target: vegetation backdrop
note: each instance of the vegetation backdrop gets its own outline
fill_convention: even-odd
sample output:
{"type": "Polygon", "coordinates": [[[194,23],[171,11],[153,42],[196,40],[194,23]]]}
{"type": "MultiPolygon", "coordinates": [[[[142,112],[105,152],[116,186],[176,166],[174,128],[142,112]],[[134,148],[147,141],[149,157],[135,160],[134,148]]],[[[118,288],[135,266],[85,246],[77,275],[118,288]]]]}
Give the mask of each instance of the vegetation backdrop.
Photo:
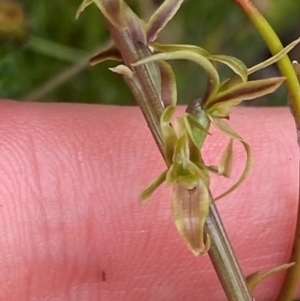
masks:
{"type": "MultiPolygon", "coordinates": [[[[75,13],[82,0],[67,1],[63,0],[28,0],[21,2],[14,0],[0,0],[0,97],[26,101],[31,100],[43,102],[77,102],[128,105],[134,105],[134,99],[120,76],[109,71],[108,67],[114,66],[115,62],[108,62],[92,67],[88,67],[88,59],[95,50],[101,48],[110,38],[96,6],[91,6],[75,21],[75,13]]],[[[198,45],[206,49],[211,53],[233,55],[243,60],[248,67],[267,58],[269,54],[264,43],[252,27],[240,9],[231,0],[185,0],[181,9],[159,37],[160,41],[172,43],[186,43],[198,45]]],[[[275,29],[285,45],[300,35],[300,23],[299,19],[300,1],[290,0],[257,0],[256,3],[275,29]]],[[[203,71],[198,67],[186,62],[173,62],[178,85],[179,103],[185,103],[199,96],[199,85],[205,86],[206,79],[203,71]]],[[[138,15],[147,20],[149,16],[162,2],[162,0],[128,0],[127,2],[138,15]]],[[[277,94],[265,99],[249,103],[253,105],[284,105],[286,101],[285,91],[283,87],[277,94]]],[[[272,67],[262,73],[254,76],[264,77],[277,72],[276,67],[272,67]]],[[[293,59],[300,59],[299,49],[290,54],[293,59]]],[[[225,76],[230,71],[225,67],[221,71],[225,76]]]]}

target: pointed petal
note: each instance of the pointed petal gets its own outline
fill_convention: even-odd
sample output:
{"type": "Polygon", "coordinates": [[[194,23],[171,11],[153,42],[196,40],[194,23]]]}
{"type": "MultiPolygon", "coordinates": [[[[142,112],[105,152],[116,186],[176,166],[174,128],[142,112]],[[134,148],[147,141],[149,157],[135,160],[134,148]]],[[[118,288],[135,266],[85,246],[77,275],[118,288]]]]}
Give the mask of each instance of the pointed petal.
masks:
{"type": "Polygon", "coordinates": [[[140,203],[142,204],[146,203],[146,202],[148,199],[157,188],[164,182],[166,178],[167,170],[166,170],[154,180],[150,184],[148,187],[143,190],[140,196],[140,203]]]}
{"type": "Polygon", "coordinates": [[[161,61],[160,60],[159,65],[161,80],[161,98],[163,102],[165,107],[171,105],[175,106],[177,102],[177,91],[175,75],[173,71],[171,66],[166,62],[165,61],[161,61]]]}
{"type": "Polygon", "coordinates": [[[292,62],[294,70],[298,78],[298,81],[300,81],[300,64],[296,61],[294,61],[292,62]]]}
{"type": "Polygon", "coordinates": [[[299,38],[288,45],[278,53],[265,61],[262,62],[248,69],[248,75],[249,75],[259,70],[267,67],[275,63],[279,60],[290,51],[299,43],[300,43],[300,38],[299,38]]]}
{"type": "MultiPolygon", "coordinates": [[[[209,113],[213,114],[214,111],[218,112],[219,105],[222,105],[223,103],[233,101],[233,103],[231,106],[235,106],[240,102],[244,100],[248,100],[260,97],[273,92],[285,81],[285,77],[276,77],[272,78],[264,79],[261,80],[249,81],[245,83],[239,84],[232,87],[225,91],[218,93],[211,101],[207,101],[203,106],[209,113]]],[[[230,107],[230,102],[225,105],[230,107]]]]}
{"type": "Polygon", "coordinates": [[[151,17],[147,25],[147,38],[148,42],[153,42],[157,37],[157,35],[165,26],[172,18],[180,7],[183,1],[184,0],[165,0],[157,10],[151,17]]]}
{"type": "Polygon", "coordinates": [[[173,128],[171,127],[170,123],[175,111],[176,107],[174,106],[168,106],[163,112],[160,119],[160,125],[163,137],[164,145],[164,155],[166,163],[168,167],[172,165],[173,159],[173,155],[175,147],[176,144],[178,139],[175,133],[173,128]]]}
{"type": "Polygon", "coordinates": [[[239,75],[243,82],[246,82],[247,80],[247,68],[244,63],[240,60],[236,58],[231,56],[221,55],[212,55],[208,57],[210,58],[209,59],[222,63],[226,65],[230,68],[238,75],[239,75]]]}
{"type": "Polygon", "coordinates": [[[295,264],[296,263],[291,263],[287,264],[284,264],[274,268],[267,271],[257,272],[250,275],[246,277],[247,286],[251,292],[252,291],[253,291],[256,286],[262,281],[267,278],[275,274],[276,273],[281,272],[286,270],[295,264]]]}
{"type": "Polygon", "coordinates": [[[219,84],[219,76],[216,70],[210,61],[205,57],[199,54],[192,51],[182,50],[184,51],[177,51],[173,52],[156,54],[132,64],[134,66],[136,66],[154,61],[165,60],[189,60],[193,61],[201,66],[207,73],[209,78],[209,82],[207,90],[208,97],[207,102],[217,93],[219,84]]]}
{"type": "Polygon", "coordinates": [[[226,191],[214,199],[215,201],[227,195],[239,187],[246,178],[250,170],[252,162],[251,149],[249,144],[243,140],[243,138],[236,133],[226,122],[221,119],[217,118],[210,117],[213,124],[223,132],[233,139],[241,142],[243,145],[245,149],[247,157],[244,170],[242,174],[235,184],[234,184],[226,191]]]}
{"type": "Polygon", "coordinates": [[[219,93],[223,92],[233,87],[242,83],[243,83],[243,81],[240,76],[239,76],[236,74],[231,77],[232,78],[227,79],[220,83],[219,89],[219,93]]]}
{"type": "Polygon", "coordinates": [[[122,61],[122,57],[121,54],[114,44],[110,44],[110,45],[102,50],[97,54],[90,59],[90,65],[93,66],[97,65],[98,64],[107,60],[109,60],[122,61]]]}
{"type": "MultiPolygon", "coordinates": [[[[275,55],[268,59],[252,67],[247,69],[247,74],[249,75],[260,70],[269,66],[275,63],[279,60],[285,55],[293,49],[296,45],[300,43],[300,38],[298,38],[298,39],[292,42],[279,52],[275,55]]],[[[235,81],[236,83],[236,78],[232,77],[231,79],[227,80],[221,84],[220,90],[222,89],[229,88],[229,84],[232,86],[232,83],[228,83],[235,81]],[[225,86],[226,83],[226,88],[225,86]]]]}
{"type": "Polygon", "coordinates": [[[192,45],[170,44],[152,43],[151,45],[156,51],[161,52],[172,52],[185,50],[194,52],[206,57],[210,57],[210,53],[204,49],[200,47],[192,45]]]}
{"type": "MultiPolygon", "coordinates": [[[[196,139],[200,139],[202,134],[205,138],[208,133],[196,119],[192,119],[190,124],[189,117],[193,118],[189,113],[183,116],[176,119],[176,127],[181,136],[185,136],[186,142],[186,150],[183,156],[175,157],[175,152],[177,152],[177,149],[175,149],[173,160],[177,158],[173,165],[174,171],[173,177],[175,181],[180,181],[188,185],[193,185],[193,181],[197,181],[197,179],[201,179],[205,184],[208,188],[210,181],[208,169],[204,163],[200,150],[202,145],[198,146],[195,144],[200,142],[196,139]],[[192,124],[195,120],[195,126],[192,124]]],[[[171,176],[171,170],[170,173],[171,176]]]]}
{"type": "Polygon", "coordinates": [[[219,93],[211,103],[213,104],[230,100],[248,100],[259,97],[269,94],[273,92],[285,81],[285,77],[274,77],[272,78],[249,81],[248,82],[233,86],[233,87],[223,92],[219,93]]]}
{"type": "Polygon", "coordinates": [[[235,107],[243,101],[241,100],[229,100],[229,101],[218,103],[209,108],[208,112],[213,116],[217,118],[227,118],[235,107]]]}
{"type": "Polygon", "coordinates": [[[197,147],[198,151],[200,151],[205,140],[207,136],[208,133],[209,135],[208,129],[210,125],[210,121],[205,114],[200,120],[196,119],[193,115],[189,114],[188,114],[184,117],[184,121],[186,129],[191,139],[196,147],[197,147]]]}
{"type": "Polygon", "coordinates": [[[87,7],[95,1],[93,0],[84,0],[79,7],[76,13],[76,17],[74,18],[78,19],[80,15],[85,9],[87,7]]]}
{"type": "Polygon", "coordinates": [[[220,164],[219,165],[218,170],[218,174],[226,177],[230,177],[232,171],[233,163],[233,139],[230,139],[230,140],[222,155],[220,164]]]}
{"type": "Polygon", "coordinates": [[[111,70],[111,71],[122,75],[127,78],[132,79],[133,77],[133,73],[131,69],[124,65],[118,65],[118,66],[111,68],[108,69],[111,70]]]}
{"type": "Polygon", "coordinates": [[[195,256],[200,256],[208,250],[210,243],[209,237],[208,236],[205,243],[204,236],[204,227],[207,216],[209,212],[210,196],[207,188],[200,180],[193,189],[188,189],[182,184],[178,183],[173,185],[172,209],[173,217],[176,226],[180,234],[189,248],[195,256]]]}

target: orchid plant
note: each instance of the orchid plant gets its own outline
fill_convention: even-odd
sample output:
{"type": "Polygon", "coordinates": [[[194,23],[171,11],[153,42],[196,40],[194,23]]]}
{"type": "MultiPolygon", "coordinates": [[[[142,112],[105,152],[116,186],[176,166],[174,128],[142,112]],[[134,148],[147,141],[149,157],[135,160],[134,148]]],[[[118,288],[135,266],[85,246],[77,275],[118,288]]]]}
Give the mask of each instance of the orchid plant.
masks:
{"type": "Polygon", "coordinates": [[[194,45],[164,44],[156,42],[158,34],[173,17],[182,4],[184,0],[166,0],[162,4],[147,22],[140,19],[123,0],[84,0],[78,10],[77,17],[88,6],[93,3],[98,7],[111,31],[114,42],[90,60],[91,64],[95,65],[105,60],[116,60],[122,64],[110,69],[124,77],[141,107],[158,145],[163,155],[167,167],[141,194],[140,200],[144,204],[155,190],[163,183],[173,188],[172,204],[172,213],[177,229],[188,247],[194,255],[199,256],[205,253],[210,247],[210,236],[205,230],[206,220],[209,214],[211,203],[225,196],[241,185],[249,172],[252,160],[250,145],[227,123],[232,109],[243,101],[260,97],[273,92],[286,80],[283,76],[257,80],[248,80],[249,75],[278,61],[300,41],[296,40],[271,58],[249,69],[240,59],[230,56],[210,54],[207,50],[194,45]],[[176,81],[172,67],[165,61],[169,60],[189,60],[194,62],[204,69],[207,75],[207,87],[204,95],[190,102],[184,115],[172,122],[177,102],[176,81]],[[243,144],[247,157],[244,170],[237,182],[219,196],[212,198],[210,190],[210,172],[227,177],[231,176],[233,161],[233,140],[243,144]],[[229,137],[229,142],[222,154],[219,165],[210,166],[205,164],[201,151],[212,124],[229,137]],[[218,63],[226,64],[235,74],[230,78],[221,81],[218,72],[218,63]],[[148,82],[143,81],[143,76],[149,78],[148,82]],[[147,97],[149,90],[154,96],[147,97]]]}

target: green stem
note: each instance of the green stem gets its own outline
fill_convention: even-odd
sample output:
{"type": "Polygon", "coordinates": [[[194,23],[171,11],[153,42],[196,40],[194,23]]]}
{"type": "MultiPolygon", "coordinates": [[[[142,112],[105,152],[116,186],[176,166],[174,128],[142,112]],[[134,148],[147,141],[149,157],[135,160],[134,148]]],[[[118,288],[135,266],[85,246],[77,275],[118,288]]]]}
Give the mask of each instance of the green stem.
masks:
{"type": "MultiPolygon", "coordinates": [[[[298,201],[298,212],[296,230],[290,262],[295,262],[295,265],[288,269],[279,295],[276,301],[292,301],[300,279],[300,198],[298,201]]],[[[235,2],[242,8],[248,17],[265,41],[273,56],[283,49],[283,47],[278,37],[270,25],[264,17],[253,4],[248,0],[232,0],[235,2]]],[[[297,130],[298,142],[299,146],[300,144],[300,89],[298,80],[292,64],[287,55],[285,55],[277,64],[283,76],[285,76],[289,97],[289,104],[294,117],[297,130]]]]}
{"type": "MultiPolygon", "coordinates": [[[[264,17],[252,3],[248,0],[232,0],[235,2],[243,9],[252,23],[265,41],[272,55],[276,54],[283,49],[282,43],[280,41],[277,35],[266,19],[264,17]]],[[[281,71],[282,75],[286,77],[286,83],[289,95],[290,101],[290,106],[293,112],[297,129],[300,130],[300,88],[298,80],[295,71],[289,58],[286,54],[284,57],[277,62],[278,67],[281,71]]]]}

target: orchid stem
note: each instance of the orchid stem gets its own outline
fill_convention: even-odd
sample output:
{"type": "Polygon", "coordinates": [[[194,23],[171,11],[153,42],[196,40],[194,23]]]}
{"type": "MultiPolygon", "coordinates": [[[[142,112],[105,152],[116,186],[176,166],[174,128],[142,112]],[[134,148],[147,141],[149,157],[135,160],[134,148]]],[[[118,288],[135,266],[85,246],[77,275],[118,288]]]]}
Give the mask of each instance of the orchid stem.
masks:
{"type": "MultiPolygon", "coordinates": [[[[208,252],[219,278],[226,295],[229,301],[253,301],[247,288],[246,283],[234,253],[231,246],[225,230],[221,221],[215,204],[212,202],[210,206],[210,212],[206,222],[206,232],[211,236],[211,247],[208,252]]],[[[139,88],[129,79],[125,79],[135,98],[145,118],[162,156],[164,157],[164,149],[162,141],[162,134],[160,128],[160,117],[164,109],[161,103],[159,96],[151,79],[148,69],[143,65],[135,67],[135,74],[138,80],[139,88]]],[[[147,51],[142,47],[148,47],[140,44],[137,45],[132,41],[126,29],[121,29],[116,27],[106,20],[107,25],[110,31],[112,37],[123,58],[124,64],[130,68],[132,64],[146,57],[147,51]]]]}
{"type": "MultiPolygon", "coordinates": [[[[298,212],[296,229],[290,262],[296,262],[293,266],[287,270],[284,281],[279,294],[277,301],[292,301],[300,279],[300,198],[298,201],[298,212]]],[[[283,49],[283,47],[278,37],[270,25],[264,17],[253,4],[248,0],[232,0],[235,2],[241,7],[255,27],[265,41],[273,56],[283,49]]],[[[282,59],[280,59],[277,63],[282,75],[286,77],[286,81],[289,97],[289,104],[294,117],[297,130],[298,142],[300,148],[300,89],[298,80],[292,64],[286,54],[282,59]]]]}

